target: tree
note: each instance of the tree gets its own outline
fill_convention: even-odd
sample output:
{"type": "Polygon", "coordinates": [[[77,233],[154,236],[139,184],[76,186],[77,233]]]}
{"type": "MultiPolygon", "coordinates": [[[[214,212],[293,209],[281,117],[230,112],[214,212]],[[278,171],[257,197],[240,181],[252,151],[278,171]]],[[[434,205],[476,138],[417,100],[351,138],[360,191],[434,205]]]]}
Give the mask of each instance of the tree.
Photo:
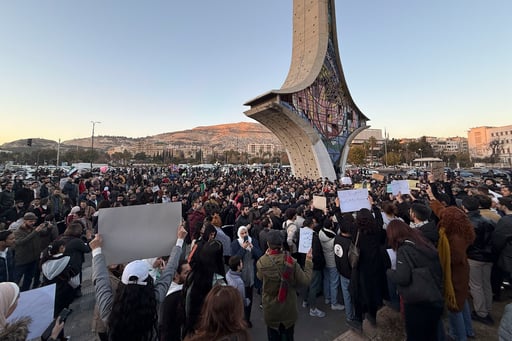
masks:
{"type": "Polygon", "coordinates": [[[352,146],[349,151],[348,157],[347,159],[351,164],[359,166],[359,165],[363,165],[365,162],[366,155],[365,150],[363,146],[359,146],[355,145],[357,146],[352,146]]]}
{"type": "MultiPolygon", "coordinates": [[[[392,151],[387,153],[387,163],[390,165],[396,165],[400,164],[401,159],[400,158],[400,154],[392,151]]],[[[386,159],[386,155],[385,154],[382,158],[382,162],[385,163],[386,159]]]]}

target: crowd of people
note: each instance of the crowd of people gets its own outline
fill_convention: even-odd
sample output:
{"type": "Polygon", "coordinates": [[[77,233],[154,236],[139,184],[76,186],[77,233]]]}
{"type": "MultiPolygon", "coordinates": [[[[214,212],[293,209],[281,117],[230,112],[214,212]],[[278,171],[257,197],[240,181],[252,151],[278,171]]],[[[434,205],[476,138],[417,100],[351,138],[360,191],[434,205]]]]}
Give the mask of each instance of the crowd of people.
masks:
{"type": "MultiPolygon", "coordinates": [[[[386,190],[391,178],[378,179],[366,178],[358,187],[368,188],[369,208],[343,213],[337,191],[353,189],[356,181],[345,176],[342,180],[295,178],[289,170],[271,169],[259,171],[241,168],[228,171],[215,170],[156,168],[118,168],[97,174],[73,172],[56,176],[42,172],[37,180],[26,181],[13,174],[3,173],[0,197],[0,282],[15,282],[21,291],[56,283],[54,317],[81,295],[82,269],[85,254],[91,252],[97,306],[93,326],[101,340],[250,340],[251,314],[254,306],[262,309],[269,340],[292,340],[300,306],[309,310],[310,318],[323,318],[328,312],[320,310],[317,300],[321,296],[333,313],[341,313],[349,327],[361,333],[364,318],[372,325],[377,325],[377,311],[385,305],[402,312],[408,340],[464,340],[475,336],[472,322],[494,325],[498,316],[492,310],[492,300],[502,300],[512,272],[512,200],[510,184],[488,179],[468,183],[463,178],[435,179],[431,173],[418,180],[425,185],[411,189],[410,193],[393,195],[386,190]],[[181,202],[183,224],[177,228],[177,241],[171,254],[107,267],[101,250],[103,241],[98,225],[98,211],[104,208],[181,202]],[[299,252],[300,239],[311,234],[311,249],[299,252]],[[320,208],[314,206],[313,197],[324,197],[326,205],[320,208]],[[449,318],[446,326],[442,318],[446,310],[449,318]]],[[[510,306],[503,317],[500,333],[511,336],[510,306]]]]}

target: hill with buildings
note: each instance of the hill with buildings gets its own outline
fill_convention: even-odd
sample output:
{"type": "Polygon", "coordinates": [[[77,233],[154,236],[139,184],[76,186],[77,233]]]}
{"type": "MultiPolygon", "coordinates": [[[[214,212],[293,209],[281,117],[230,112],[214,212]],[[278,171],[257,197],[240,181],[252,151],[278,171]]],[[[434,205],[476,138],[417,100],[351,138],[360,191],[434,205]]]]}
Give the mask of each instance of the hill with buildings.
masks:
{"type": "MultiPolygon", "coordinates": [[[[280,148],[280,142],[271,131],[259,123],[245,122],[208,126],[201,126],[188,130],[164,133],[157,135],[135,138],[120,136],[94,136],[94,149],[101,150],[110,154],[126,150],[134,154],[140,152],[150,155],[163,150],[194,150],[201,149],[209,151],[224,151],[228,150],[241,151],[247,151],[248,145],[253,144],[260,145],[265,144],[280,148]]],[[[58,142],[44,139],[32,139],[32,147],[27,146],[27,139],[21,139],[0,145],[0,149],[4,150],[21,151],[28,148],[37,149],[56,149],[58,142]]],[[[60,146],[62,150],[81,147],[86,148],[91,148],[91,137],[62,141],[60,146]]]]}

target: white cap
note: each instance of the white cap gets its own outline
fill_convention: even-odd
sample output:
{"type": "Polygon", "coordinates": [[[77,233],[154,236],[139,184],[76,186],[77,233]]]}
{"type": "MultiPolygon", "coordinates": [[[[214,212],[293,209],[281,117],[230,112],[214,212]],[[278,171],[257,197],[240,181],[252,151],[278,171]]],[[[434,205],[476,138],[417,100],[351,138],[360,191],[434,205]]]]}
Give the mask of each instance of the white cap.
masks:
{"type": "Polygon", "coordinates": [[[141,260],[135,260],[126,265],[122,275],[121,282],[126,285],[131,284],[144,285],[148,285],[145,281],[148,276],[149,272],[149,268],[147,263],[141,260]],[[138,280],[130,280],[131,277],[136,277],[138,280]]]}

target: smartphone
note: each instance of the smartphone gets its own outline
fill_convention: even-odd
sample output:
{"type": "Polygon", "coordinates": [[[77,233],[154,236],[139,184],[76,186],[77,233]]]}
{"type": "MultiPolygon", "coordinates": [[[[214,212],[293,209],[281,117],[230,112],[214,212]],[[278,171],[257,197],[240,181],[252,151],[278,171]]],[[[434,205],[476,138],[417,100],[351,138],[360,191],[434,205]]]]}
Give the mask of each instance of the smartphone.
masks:
{"type": "Polygon", "coordinates": [[[246,240],[247,242],[249,238],[247,234],[244,238],[244,243],[246,240]]]}
{"type": "MultiPolygon", "coordinates": [[[[46,329],[41,336],[41,340],[45,341],[49,339],[51,335],[51,333],[55,325],[56,321],[56,319],[54,319],[46,329]]],[[[69,315],[71,314],[72,310],[70,309],[64,308],[59,314],[59,316],[62,322],[65,322],[69,315]]],[[[63,331],[61,331],[61,332],[58,339],[62,339],[63,337],[63,331]]]]}
{"type": "Polygon", "coordinates": [[[60,312],[59,316],[62,322],[66,322],[66,320],[70,314],[71,314],[72,310],[67,308],[65,308],[60,312]]]}

